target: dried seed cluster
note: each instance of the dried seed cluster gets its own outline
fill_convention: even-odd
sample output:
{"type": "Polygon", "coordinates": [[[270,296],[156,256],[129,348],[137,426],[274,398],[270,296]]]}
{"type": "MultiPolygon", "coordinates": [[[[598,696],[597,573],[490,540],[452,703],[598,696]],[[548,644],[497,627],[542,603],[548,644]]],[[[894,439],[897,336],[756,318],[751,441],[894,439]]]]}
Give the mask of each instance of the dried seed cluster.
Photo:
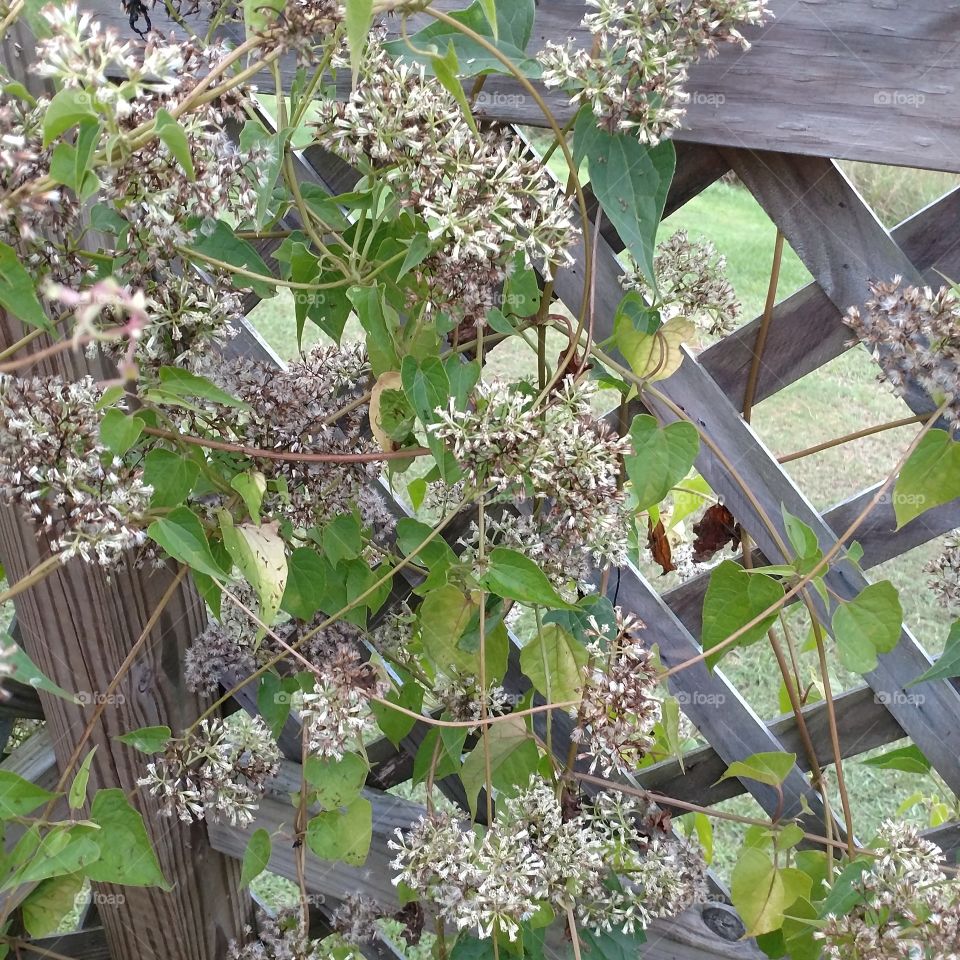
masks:
{"type": "Polygon", "coordinates": [[[960,880],[945,872],[943,852],[938,846],[922,838],[914,827],[887,821],[879,832],[879,857],[868,864],[852,886],[859,900],[843,913],[828,917],[824,926],[814,934],[823,942],[826,960],[899,960],[903,958],[922,960],[954,960],[960,950],[960,880]]]}
{"type": "Polygon", "coordinates": [[[578,384],[567,378],[546,409],[534,409],[533,398],[498,382],[480,383],[474,394],[475,406],[460,411],[452,400],[448,409],[438,411],[438,422],[430,428],[441,438],[449,442],[468,483],[478,488],[491,488],[505,499],[531,499],[542,505],[535,530],[529,522],[504,519],[498,524],[506,546],[521,544],[538,560],[549,560],[556,571],[567,570],[566,583],[583,568],[583,559],[575,563],[576,553],[594,558],[598,563],[620,563],[626,559],[628,520],[624,494],[618,484],[622,454],[629,452],[629,441],[619,437],[591,415],[590,402],[596,389],[589,381],[578,384]]]}
{"type": "Polygon", "coordinates": [[[664,322],[677,316],[689,319],[705,329],[712,336],[722,336],[732,330],[741,314],[741,306],[732,285],[725,275],[726,260],[709,240],[691,240],[685,231],[678,231],[660,245],[654,261],[657,288],[654,292],[635,261],[620,281],[626,288],[641,292],[659,311],[664,322]]]}
{"type": "Polygon", "coordinates": [[[845,319],[860,341],[870,349],[881,366],[884,378],[900,396],[912,385],[918,386],[929,394],[937,404],[948,402],[945,415],[955,429],[960,429],[960,302],[953,288],[942,287],[935,292],[929,287],[904,286],[900,276],[890,281],[875,281],[870,284],[870,296],[863,309],[851,306],[845,319]]]}
{"type": "Polygon", "coordinates": [[[51,538],[51,546],[65,561],[75,556],[107,566],[116,563],[127,549],[141,544],[145,538],[143,523],[152,491],[143,481],[141,469],[110,453],[100,439],[101,414],[95,409],[102,392],[91,377],[69,384],[59,377],[14,378],[0,376],[0,496],[23,507],[51,538]]]}
{"type": "Polygon", "coordinates": [[[264,721],[241,712],[227,719],[203,720],[193,732],[181,738],[171,740],[163,753],[147,765],[147,774],[137,782],[160,800],[162,812],[186,822],[223,818],[233,825],[246,826],[253,820],[266,783],[279,769],[280,753],[264,721]]]}

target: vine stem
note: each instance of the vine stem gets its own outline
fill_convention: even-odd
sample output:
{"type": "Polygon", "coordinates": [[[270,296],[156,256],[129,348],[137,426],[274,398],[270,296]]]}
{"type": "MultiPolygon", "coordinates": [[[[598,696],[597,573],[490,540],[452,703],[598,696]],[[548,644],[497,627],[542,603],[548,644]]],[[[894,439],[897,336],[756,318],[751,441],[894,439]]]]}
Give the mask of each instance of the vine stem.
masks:
{"type": "Polygon", "coordinates": [[[729,647],[755,626],[786,605],[787,601],[800,594],[829,564],[844,548],[844,544],[859,528],[879,503],[904,465],[926,435],[935,425],[948,406],[946,401],[931,415],[885,481],[879,487],[870,501],[850,524],[847,529],[825,553],[818,563],[785,592],[784,596],[709,650],[678,664],[666,671],[664,676],[668,677],[688,668],[729,647]]]}
{"type": "Polygon", "coordinates": [[[922,413],[869,427],[829,440],[798,451],[777,457],[778,463],[783,464],[804,458],[837,446],[869,436],[901,427],[923,422],[926,418],[922,413]]]}
{"type": "Polygon", "coordinates": [[[145,426],[142,433],[176,443],[180,442],[211,449],[240,454],[251,458],[290,462],[327,463],[369,463],[417,458],[430,454],[430,450],[426,448],[409,448],[392,451],[382,451],[366,453],[300,453],[263,449],[145,426]]]}
{"type": "Polygon", "coordinates": [[[754,345],[752,362],[748,374],[743,404],[743,415],[745,420],[750,423],[760,371],[770,328],[779,280],[784,242],[784,235],[778,227],[777,231],[770,277],[763,315],[754,345]]]}
{"type": "Polygon", "coordinates": [[[53,554],[35,566],[14,584],[0,594],[0,604],[6,603],[25,591],[39,583],[58,569],[62,564],[59,554],[53,554]]]}
{"type": "MultiPolygon", "coordinates": [[[[578,780],[629,795],[651,800],[658,804],[705,815],[712,818],[752,826],[759,826],[778,832],[785,828],[770,821],[720,810],[714,807],[707,807],[654,792],[630,786],[582,772],[575,772],[571,775],[578,780]]],[[[804,832],[805,839],[830,848],[837,847],[847,850],[848,844],[814,833],[804,832]]],[[[855,852],[870,855],[874,852],[866,848],[855,848],[855,852]]]]}
{"type": "Polygon", "coordinates": [[[566,907],[566,914],[572,945],[574,960],[581,960],[581,956],[580,941],[576,921],[572,907],[566,907]]]}
{"type": "MultiPolygon", "coordinates": [[[[374,694],[367,694],[367,699],[393,711],[420,721],[429,726],[458,729],[473,729],[479,726],[488,727],[497,723],[560,709],[568,709],[580,706],[581,700],[563,701],[543,704],[501,715],[491,716],[482,714],[479,720],[454,721],[444,720],[414,711],[374,694]]],[[[291,655],[310,672],[317,673],[319,669],[296,649],[303,641],[291,646],[284,640],[252,610],[222,584],[218,584],[223,594],[273,640],[279,644],[286,654],[291,655]]]]}
{"type": "Polygon", "coordinates": [[[842,764],[842,752],[840,743],[834,702],[830,680],[822,627],[817,618],[812,618],[811,623],[817,648],[820,671],[824,686],[824,694],[837,779],[837,785],[840,796],[847,836],[848,855],[852,858],[854,851],[854,840],[853,817],[842,764]]]}
{"type": "Polygon", "coordinates": [[[56,793],[62,790],[73,767],[79,759],[87,742],[92,734],[97,722],[107,706],[110,698],[135,662],[164,611],[175,595],[185,577],[188,568],[181,567],[161,598],[137,639],[132,646],[98,702],[61,774],[54,791],[56,793]]]}

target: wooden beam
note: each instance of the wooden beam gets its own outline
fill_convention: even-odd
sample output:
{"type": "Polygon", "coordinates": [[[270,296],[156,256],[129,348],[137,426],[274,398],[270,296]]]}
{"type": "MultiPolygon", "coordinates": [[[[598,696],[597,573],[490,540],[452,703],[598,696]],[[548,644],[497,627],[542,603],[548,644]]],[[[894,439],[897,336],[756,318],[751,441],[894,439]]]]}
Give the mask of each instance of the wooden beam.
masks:
{"type": "MultiPolygon", "coordinates": [[[[169,590],[171,599],[151,631],[141,655],[111,695],[112,699],[84,747],[97,748],[90,770],[90,797],[100,788],[120,788],[133,797],[169,889],[129,887],[103,916],[104,931],[114,958],[137,956],[149,960],[220,960],[228,940],[238,935],[249,918],[249,899],[240,895],[238,865],[210,848],[202,824],[188,824],[160,815],[158,800],[136,790],[144,766],[139,752],[116,740],[117,736],[145,725],[166,725],[177,731],[192,723],[203,709],[203,701],[186,690],[182,670],[182,652],[206,622],[203,604],[187,577],[174,587],[174,567],[137,569],[133,550],[122,565],[110,570],[76,558],[16,598],[15,609],[26,652],[48,678],[66,690],[87,694],[84,704],[73,704],[41,690],[40,698],[60,770],[64,769],[91,716],[91,706],[106,694],[128,652],[169,590]]],[[[0,557],[11,583],[16,583],[51,554],[49,539],[15,503],[0,508],[0,557]]],[[[35,42],[24,22],[17,22],[4,37],[0,53],[11,74],[35,94],[44,94],[44,83],[33,70],[35,42]]],[[[34,374],[60,373],[70,380],[89,373],[100,379],[116,374],[106,362],[63,354],[55,362],[35,365],[34,374]]],[[[21,324],[4,312],[0,317],[0,346],[10,346],[26,333],[21,324]]],[[[109,895],[115,888],[97,882],[92,888],[109,895]]],[[[31,344],[29,350],[43,347],[43,339],[31,344]]]]}
{"type": "MultiPolygon", "coordinates": [[[[725,158],[781,231],[840,315],[853,305],[862,305],[869,297],[869,281],[900,276],[909,284],[922,285],[922,276],[833,161],[828,159],[738,149],[723,151],[725,158]]],[[[938,405],[921,389],[907,385],[904,399],[915,413],[932,413],[938,405]]],[[[781,362],[768,346],[761,363],[765,366],[781,362]]],[[[815,336],[802,338],[806,348],[816,347],[815,336]]],[[[743,396],[730,396],[737,409],[742,406],[743,396]]]]}
{"type": "MultiPolygon", "coordinates": [[[[867,516],[856,537],[864,552],[859,565],[866,570],[960,527],[960,499],[944,504],[925,512],[897,530],[891,497],[887,496],[867,516]]],[[[663,598],[692,634],[699,636],[702,626],[702,604],[709,583],[710,573],[706,571],[667,591],[663,598]]],[[[823,519],[837,535],[846,530],[872,500],[880,483],[842,502],[824,513],[823,519]]],[[[752,556],[755,567],[771,562],[759,549],[753,549],[752,556]]],[[[742,557],[738,556],[737,561],[742,563],[742,557]]]]}
{"type": "MultiPolygon", "coordinates": [[[[945,0],[914,0],[907,18],[897,5],[879,6],[869,0],[837,0],[831,3],[797,3],[792,0],[770,0],[774,18],[766,27],[743,30],[754,43],[749,53],[726,43],[714,59],[704,59],[692,68],[686,87],[691,96],[684,126],[675,139],[718,146],[777,151],[960,172],[960,90],[952,40],[960,29],[960,14],[945,0]]],[[[530,51],[540,50],[547,40],[563,42],[570,36],[586,47],[590,39],[579,23],[587,9],[582,0],[553,0],[538,5],[530,51]]],[[[494,74],[487,78],[488,115],[498,120],[543,126],[546,122],[535,102],[509,77],[494,74]]],[[[125,12],[109,0],[84,0],[81,6],[126,37],[131,35],[125,12]]],[[[574,115],[567,96],[554,89],[543,94],[560,123],[574,115]]],[[[150,11],[157,32],[182,36],[183,30],[158,6],[150,11]]],[[[464,0],[441,0],[437,5],[448,10],[465,7],[464,0]]],[[[284,78],[291,78],[296,64],[289,57],[281,66],[284,78]]],[[[220,32],[236,37],[243,33],[234,24],[220,32]]],[[[208,23],[197,15],[197,26],[204,32],[208,23]]],[[[337,78],[345,94],[350,78],[337,78]]],[[[396,33],[398,23],[388,21],[388,27],[396,33]]]]}
{"type": "MultiPolygon", "coordinates": [[[[636,777],[641,786],[677,799],[709,806],[747,792],[741,780],[731,779],[717,782],[728,766],[711,744],[686,752],[681,760],[665,760],[639,771],[636,777]]],[[[837,695],[834,699],[842,757],[849,758],[906,736],[901,727],[867,685],[837,695]]],[[[822,701],[805,707],[803,714],[821,766],[828,766],[834,763],[826,710],[822,701]]],[[[792,713],[783,715],[766,725],[783,749],[796,753],[798,766],[805,771],[809,771],[809,763],[803,749],[796,718],[792,713]]]]}

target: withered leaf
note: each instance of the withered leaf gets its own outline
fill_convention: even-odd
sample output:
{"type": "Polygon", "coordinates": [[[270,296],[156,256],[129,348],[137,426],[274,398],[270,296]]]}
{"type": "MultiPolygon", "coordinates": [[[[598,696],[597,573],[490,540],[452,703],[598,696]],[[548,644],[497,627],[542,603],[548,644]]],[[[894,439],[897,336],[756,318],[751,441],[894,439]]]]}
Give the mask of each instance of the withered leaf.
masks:
{"type": "Polygon", "coordinates": [[[694,525],[693,531],[696,536],[693,546],[693,561],[699,563],[707,561],[728,544],[735,548],[740,542],[740,527],[729,509],[724,504],[714,504],[706,510],[698,523],[694,525]]]}
{"type": "Polygon", "coordinates": [[[660,565],[664,575],[676,569],[672,561],[672,550],[662,521],[658,521],[656,525],[648,518],[648,547],[654,561],[660,565]]]}

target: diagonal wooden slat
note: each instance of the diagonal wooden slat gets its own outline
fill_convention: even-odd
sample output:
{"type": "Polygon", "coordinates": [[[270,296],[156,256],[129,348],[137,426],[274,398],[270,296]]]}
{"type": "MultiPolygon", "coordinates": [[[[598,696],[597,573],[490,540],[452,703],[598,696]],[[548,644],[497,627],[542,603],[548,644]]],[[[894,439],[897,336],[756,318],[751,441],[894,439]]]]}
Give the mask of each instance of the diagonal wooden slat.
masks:
{"type": "MultiPolygon", "coordinates": [[[[661,385],[662,391],[699,424],[722,450],[734,452],[740,478],[763,508],[767,518],[761,518],[741,488],[709,449],[702,449],[698,463],[702,473],[768,556],[783,559],[775,538],[764,524],[769,521],[786,542],[781,505],[813,529],[822,549],[827,550],[835,543],[835,534],[794,485],[705,371],[688,353],[679,371],[661,385]]],[[[883,702],[952,789],[960,792],[960,694],[946,681],[929,682],[908,690],[910,683],[928,669],[932,661],[906,627],[895,650],[879,657],[879,668],[864,677],[883,702]]],[[[842,558],[834,562],[824,578],[834,592],[843,599],[852,599],[868,585],[865,577],[852,563],[842,558]]],[[[657,412],[667,422],[675,418],[671,410],[661,406],[657,412]]]]}
{"type": "MultiPolygon", "coordinates": [[[[782,750],[782,745],[731,686],[728,692],[717,685],[721,671],[708,671],[703,663],[671,677],[671,690],[681,700],[684,711],[709,740],[727,764],[755,753],[782,750]]],[[[656,623],[662,659],[666,665],[675,665],[697,655],[701,647],[651,587],[630,567],[620,570],[616,601],[649,623],[656,623]]],[[[619,276],[621,269],[615,255],[601,236],[596,261],[595,312],[597,341],[611,334],[614,313],[620,298],[619,276]]],[[[823,816],[822,802],[796,765],[783,785],[787,815],[796,815],[805,805],[819,817],[823,816]]],[[[555,278],[555,293],[567,305],[578,305],[583,291],[583,243],[573,253],[575,262],[570,269],[559,272],[555,278]]],[[[781,802],[774,789],[750,780],[745,784],[768,814],[777,812],[781,802]]]]}
{"type": "MultiPolygon", "coordinates": [[[[851,344],[853,332],[841,321],[845,306],[839,309],[815,281],[777,304],[773,313],[755,397],[757,403],[845,352],[851,344]]],[[[892,232],[893,239],[930,284],[938,286],[944,281],[938,270],[950,278],[960,276],[960,242],[955,229],[960,213],[960,188],[956,188],[898,225],[892,232]]],[[[738,400],[742,398],[761,321],[758,317],[705,350],[699,360],[727,395],[738,400]]],[[[862,299],[865,292],[862,288],[858,295],[862,299]]]]}
{"type": "MultiPolygon", "coordinates": [[[[899,275],[910,284],[923,284],[922,276],[832,160],[775,153],[725,149],[722,154],[783,234],[834,306],[842,313],[850,306],[863,304],[869,296],[868,283],[872,280],[887,280],[899,275]]],[[[915,413],[932,413],[937,406],[923,391],[908,385],[904,398],[915,413]]],[[[733,397],[738,408],[742,397],[733,397]]],[[[777,356],[765,351],[765,357],[777,356]]]]}

